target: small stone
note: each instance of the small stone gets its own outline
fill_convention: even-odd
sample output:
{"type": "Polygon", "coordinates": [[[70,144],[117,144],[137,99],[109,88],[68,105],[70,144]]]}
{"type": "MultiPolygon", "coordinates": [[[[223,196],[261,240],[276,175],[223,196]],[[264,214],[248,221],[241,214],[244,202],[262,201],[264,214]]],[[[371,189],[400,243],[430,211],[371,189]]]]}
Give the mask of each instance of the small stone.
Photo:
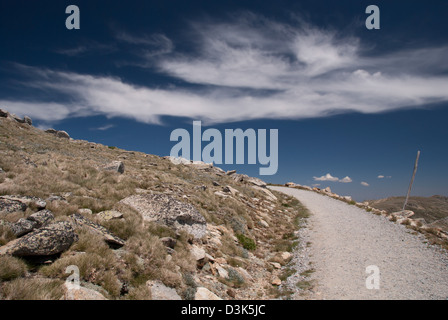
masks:
{"type": "Polygon", "coordinates": [[[220,191],[216,191],[214,194],[217,196],[225,198],[226,198],[230,196],[220,191]]]}
{"type": "Polygon", "coordinates": [[[228,288],[227,293],[231,298],[235,298],[236,296],[236,294],[234,290],[230,289],[229,290],[228,288]]]}
{"type": "Polygon", "coordinates": [[[222,299],[212,292],[206,288],[204,287],[198,287],[195,296],[195,300],[222,300],[222,299]]]}
{"type": "Polygon", "coordinates": [[[83,209],[78,209],[78,213],[82,214],[83,215],[92,215],[93,213],[91,209],[85,208],[81,208],[83,209]]]}
{"type": "Polygon", "coordinates": [[[283,260],[287,260],[291,258],[292,254],[288,252],[283,252],[281,255],[281,256],[283,260]]]}
{"type": "Polygon", "coordinates": [[[223,268],[223,267],[218,264],[219,265],[215,265],[216,270],[217,270],[220,277],[224,279],[227,279],[229,276],[228,271],[223,268]]]}
{"type": "Polygon", "coordinates": [[[62,300],[107,300],[102,294],[92,289],[90,289],[80,286],[77,287],[70,283],[65,282],[64,285],[65,292],[63,297],[62,300]]]}
{"type": "Polygon", "coordinates": [[[259,222],[260,225],[266,228],[269,228],[270,227],[268,223],[266,222],[267,221],[261,220],[259,222]]]}
{"type": "Polygon", "coordinates": [[[277,277],[273,279],[271,283],[273,284],[271,285],[280,286],[282,282],[278,277],[277,277]]]}
{"type": "Polygon", "coordinates": [[[281,269],[281,265],[279,263],[275,262],[271,262],[271,264],[275,267],[273,268],[280,269],[281,269]]]}
{"type": "Polygon", "coordinates": [[[175,289],[165,286],[162,282],[158,281],[153,281],[149,280],[151,281],[146,282],[146,286],[150,289],[151,293],[152,300],[182,300],[182,299],[177,293],[175,289]]]}
{"type": "Polygon", "coordinates": [[[113,162],[106,164],[101,167],[101,169],[108,171],[113,171],[123,174],[125,170],[124,163],[120,161],[113,161],[113,162]]]}
{"type": "Polygon", "coordinates": [[[102,220],[106,220],[104,221],[115,219],[119,219],[123,218],[123,214],[120,212],[112,210],[106,210],[108,211],[103,211],[97,214],[97,216],[102,220]]]}
{"type": "Polygon", "coordinates": [[[220,186],[220,184],[218,182],[214,181],[212,182],[213,186],[220,186]]]}

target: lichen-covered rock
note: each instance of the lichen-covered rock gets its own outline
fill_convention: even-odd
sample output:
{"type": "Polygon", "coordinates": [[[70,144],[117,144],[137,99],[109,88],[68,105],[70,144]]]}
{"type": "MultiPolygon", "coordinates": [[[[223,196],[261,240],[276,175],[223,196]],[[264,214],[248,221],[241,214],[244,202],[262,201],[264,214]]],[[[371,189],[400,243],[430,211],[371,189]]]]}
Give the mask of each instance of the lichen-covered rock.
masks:
{"type": "Polygon", "coordinates": [[[119,202],[128,205],[138,211],[143,216],[144,220],[162,223],[175,229],[184,230],[192,235],[196,238],[202,238],[206,232],[206,220],[195,207],[188,203],[182,202],[167,194],[141,194],[128,197],[119,202]]]}
{"type": "Polygon", "coordinates": [[[46,201],[40,198],[36,197],[29,196],[9,195],[3,195],[5,196],[0,196],[0,203],[2,199],[9,200],[17,201],[21,202],[27,206],[33,205],[39,210],[43,210],[46,206],[46,201]]]}
{"type": "Polygon", "coordinates": [[[104,227],[100,225],[89,220],[78,213],[73,214],[69,217],[74,221],[74,223],[79,226],[84,226],[88,227],[91,231],[100,235],[103,237],[104,241],[113,246],[117,246],[121,247],[125,244],[124,240],[114,235],[108,230],[104,227]]]}
{"type": "Polygon", "coordinates": [[[34,232],[29,233],[22,237],[12,241],[0,248],[0,255],[7,254],[23,257],[30,256],[48,256],[60,253],[66,250],[78,239],[73,228],[69,222],[63,221],[65,222],[57,222],[33,231],[34,232]]]}
{"type": "Polygon", "coordinates": [[[10,213],[20,211],[24,211],[27,209],[27,205],[21,202],[22,201],[8,199],[3,197],[0,197],[0,213],[10,213]]]}
{"type": "Polygon", "coordinates": [[[97,214],[97,216],[102,220],[104,220],[121,219],[123,216],[124,215],[120,212],[112,210],[106,210],[108,211],[103,211],[97,214]]]}
{"type": "Polygon", "coordinates": [[[30,232],[35,228],[36,224],[36,222],[21,218],[16,222],[10,225],[10,228],[15,236],[18,237],[22,236],[30,232]]]}
{"type": "Polygon", "coordinates": [[[39,228],[46,225],[53,220],[54,220],[54,216],[52,212],[48,210],[43,210],[32,214],[26,219],[33,222],[35,222],[35,228],[39,228]]]}

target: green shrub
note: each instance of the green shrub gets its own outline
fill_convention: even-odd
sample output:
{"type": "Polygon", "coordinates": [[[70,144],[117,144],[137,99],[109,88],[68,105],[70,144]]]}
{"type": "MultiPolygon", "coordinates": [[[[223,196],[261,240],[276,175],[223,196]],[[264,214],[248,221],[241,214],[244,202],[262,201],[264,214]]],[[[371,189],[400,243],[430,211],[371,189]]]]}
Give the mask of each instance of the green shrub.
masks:
{"type": "Polygon", "coordinates": [[[236,236],[238,240],[243,247],[245,249],[250,250],[252,251],[256,249],[256,241],[242,234],[237,234],[237,236],[236,236]]]}

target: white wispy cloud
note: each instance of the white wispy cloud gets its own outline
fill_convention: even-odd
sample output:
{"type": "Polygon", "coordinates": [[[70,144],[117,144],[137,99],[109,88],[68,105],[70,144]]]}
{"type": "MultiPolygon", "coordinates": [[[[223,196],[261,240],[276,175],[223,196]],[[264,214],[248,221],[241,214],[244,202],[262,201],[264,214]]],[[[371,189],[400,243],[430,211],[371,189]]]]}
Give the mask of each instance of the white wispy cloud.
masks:
{"type": "Polygon", "coordinates": [[[371,186],[366,182],[362,181],[361,184],[361,185],[366,187],[371,186]]]}
{"type": "Polygon", "coordinates": [[[389,179],[392,177],[390,176],[378,175],[378,177],[376,178],[381,179],[386,179],[384,178],[389,179]]]}
{"type": "Polygon", "coordinates": [[[0,102],[1,106],[18,114],[31,113],[35,118],[50,121],[69,117],[101,114],[126,117],[148,123],[160,123],[160,116],[164,115],[194,118],[209,123],[217,123],[265,118],[276,119],[295,119],[326,116],[335,113],[348,112],[374,113],[424,105],[448,100],[448,61],[448,47],[410,49],[373,57],[361,55],[362,48],[359,39],[341,36],[334,32],[317,28],[306,24],[295,26],[278,23],[252,14],[240,17],[228,23],[200,22],[191,25],[190,33],[191,45],[196,49],[188,53],[176,52],[173,41],[163,34],[137,36],[122,32],[117,34],[117,39],[136,48],[144,62],[135,65],[156,67],[158,72],[171,76],[178,84],[180,80],[200,86],[156,88],[136,85],[126,80],[107,75],[99,76],[40,68],[22,67],[29,79],[26,85],[43,90],[51,102],[10,99],[0,102]],[[51,100],[55,97],[65,96],[68,103],[51,100]]]}
{"type": "Polygon", "coordinates": [[[316,181],[330,181],[335,182],[339,181],[339,178],[335,177],[334,177],[329,173],[326,174],[326,175],[319,177],[314,177],[312,178],[316,181]]]}
{"type": "Polygon", "coordinates": [[[344,177],[343,179],[339,180],[339,182],[344,183],[351,183],[352,181],[352,179],[348,176],[344,177]]]}
{"type": "Polygon", "coordinates": [[[95,128],[91,128],[91,130],[105,131],[110,129],[116,126],[112,124],[108,124],[100,127],[95,128]]]}

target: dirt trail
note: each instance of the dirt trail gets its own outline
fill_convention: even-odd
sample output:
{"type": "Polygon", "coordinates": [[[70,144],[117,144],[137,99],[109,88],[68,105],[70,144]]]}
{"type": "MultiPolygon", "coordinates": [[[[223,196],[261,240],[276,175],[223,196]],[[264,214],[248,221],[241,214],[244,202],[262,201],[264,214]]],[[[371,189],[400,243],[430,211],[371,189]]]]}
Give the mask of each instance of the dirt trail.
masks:
{"type": "Polygon", "coordinates": [[[282,187],[271,187],[271,189],[294,196],[306,206],[312,214],[309,222],[311,246],[311,260],[316,271],[313,276],[317,281],[316,296],[325,299],[448,299],[448,257],[446,252],[432,246],[426,245],[424,236],[412,234],[410,230],[401,225],[390,222],[386,218],[369,213],[357,207],[314,192],[282,187]],[[372,273],[366,273],[367,266],[377,266],[380,272],[379,289],[366,289],[366,280],[372,273]]]}

